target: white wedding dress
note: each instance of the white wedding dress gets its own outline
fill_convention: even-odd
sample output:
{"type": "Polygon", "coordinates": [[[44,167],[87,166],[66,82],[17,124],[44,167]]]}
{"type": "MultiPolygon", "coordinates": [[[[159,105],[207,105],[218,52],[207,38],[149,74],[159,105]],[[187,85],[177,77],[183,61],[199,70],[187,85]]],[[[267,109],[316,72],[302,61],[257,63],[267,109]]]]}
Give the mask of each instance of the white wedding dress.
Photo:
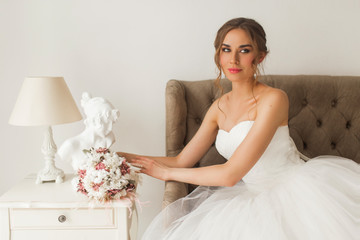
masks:
{"type": "MultiPolygon", "coordinates": [[[[156,217],[143,235],[143,239],[159,240],[163,239],[170,240],[175,239],[188,240],[192,239],[221,240],[235,240],[239,239],[250,240],[313,240],[345,240],[360,239],[360,165],[351,160],[333,156],[323,156],[312,159],[305,163],[301,158],[289,134],[288,126],[283,126],[278,128],[273,138],[265,152],[252,169],[233,187],[208,187],[200,186],[187,196],[171,204],[156,217]]],[[[246,136],[254,121],[244,121],[235,126],[230,132],[219,130],[216,141],[216,145],[218,152],[228,159],[246,136]]]]}

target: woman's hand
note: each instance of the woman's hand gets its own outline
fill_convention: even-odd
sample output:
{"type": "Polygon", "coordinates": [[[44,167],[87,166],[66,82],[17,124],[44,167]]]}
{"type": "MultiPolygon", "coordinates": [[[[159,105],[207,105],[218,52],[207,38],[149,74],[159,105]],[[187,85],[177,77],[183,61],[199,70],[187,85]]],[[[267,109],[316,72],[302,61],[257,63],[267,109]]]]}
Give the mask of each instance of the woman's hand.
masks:
{"type": "Polygon", "coordinates": [[[145,157],[137,156],[131,160],[132,165],[136,167],[140,168],[140,172],[164,181],[168,181],[168,175],[170,168],[159,162],[155,160],[145,157]]]}
{"type": "Polygon", "coordinates": [[[138,157],[138,155],[124,152],[117,152],[117,155],[121,157],[123,157],[130,163],[132,163],[132,160],[137,157],[138,157]]]}

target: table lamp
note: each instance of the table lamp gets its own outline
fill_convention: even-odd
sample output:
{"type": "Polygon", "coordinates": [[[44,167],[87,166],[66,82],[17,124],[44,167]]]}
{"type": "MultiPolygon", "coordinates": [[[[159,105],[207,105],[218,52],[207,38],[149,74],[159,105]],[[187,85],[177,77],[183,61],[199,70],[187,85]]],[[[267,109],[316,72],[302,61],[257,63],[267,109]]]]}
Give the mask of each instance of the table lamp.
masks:
{"type": "Polygon", "coordinates": [[[45,168],[38,173],[36,181],[37,184],[47,181],[55,181],[57,184],[63,182],[64,172],[55,166],[55,162],[54,160],[57,149],[56,145],[54,142],[52,132],[52,125],[62,124],[77,121],[83,119],[70,92],[65,82],[63,77],[27,77],[24,81],[19,94],[15,105],[9,120],[9,124],[21,126],[46,126],[44,141],[41,149],[45,159],[45,168]]]}

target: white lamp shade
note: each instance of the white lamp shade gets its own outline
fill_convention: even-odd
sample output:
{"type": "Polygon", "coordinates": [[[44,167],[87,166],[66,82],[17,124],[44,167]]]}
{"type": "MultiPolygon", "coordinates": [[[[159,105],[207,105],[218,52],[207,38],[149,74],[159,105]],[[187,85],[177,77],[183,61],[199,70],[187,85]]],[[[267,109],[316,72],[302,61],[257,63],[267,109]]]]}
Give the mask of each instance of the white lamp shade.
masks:
{"type": "Polygon", "coordinates": [[[65,82],[63,77],[27,77],[24,81],[19,94],[14,108],[9,120],[9,123],[13,125],[27,126],[46,125],[53,125],[73,122],[83,119],[70,92],[65,82]]]}

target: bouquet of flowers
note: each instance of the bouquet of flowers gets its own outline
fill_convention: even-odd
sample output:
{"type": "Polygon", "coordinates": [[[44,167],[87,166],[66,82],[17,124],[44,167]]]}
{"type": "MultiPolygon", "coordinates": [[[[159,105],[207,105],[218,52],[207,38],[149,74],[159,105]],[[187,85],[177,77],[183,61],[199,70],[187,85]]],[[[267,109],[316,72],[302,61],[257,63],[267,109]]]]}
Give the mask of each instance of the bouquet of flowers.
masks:
{"type": "Polygon", "coordinates": [[[135,169],[131,164],[127,162],[125,158],[119,156],[115,153],[111,153],[109,149],[105,148],[100,148],[96,149],[92,148],[88,150],[83,150],[87,158],[84,165],[79,168],[77,172],[77,176],[73,179],[73,185],[76,191],[80,192],[88,196],[89,198],[98,202],[107,202],[111,200],[127,199],[134,200],[136,187],[139,180],[138,174],[136,173],[135,169]]]}

